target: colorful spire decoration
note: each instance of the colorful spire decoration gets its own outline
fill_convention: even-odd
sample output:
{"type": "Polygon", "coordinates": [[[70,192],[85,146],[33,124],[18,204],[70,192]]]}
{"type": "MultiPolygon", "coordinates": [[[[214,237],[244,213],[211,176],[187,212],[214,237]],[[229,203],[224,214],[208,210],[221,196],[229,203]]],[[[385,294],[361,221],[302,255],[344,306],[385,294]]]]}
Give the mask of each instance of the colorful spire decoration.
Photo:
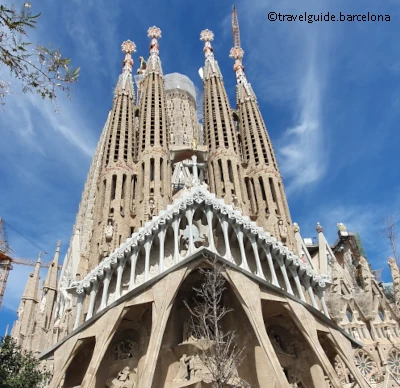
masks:
{"type": "Polygon", "coordinates": [[[152,38],[150,45],[150,54],[153,55],[159,55],[159,47],[157,39],[159,39],[162,37],[161,33],[161,29],[155,26],[148,28],[148,37],[151,38],[152,38]]]}
{"type": "Polygon", "coordinates": [[[126,53],[123,62],[123,73],[131,73],[134,62],[131,56],[131,52],[136,52],[136,47],[135,43],[129,40],[123,42],[121,46],[122,50],[122,51],[126,53]]]}
{"type": "Polygon", "coordinates": [[[201,32],[200,36],[200,40],[205,42],[204,51],[206,59],[214,59],[214,51],[210,42],[214,40],[214,33],[207,29],[201,32]]]}

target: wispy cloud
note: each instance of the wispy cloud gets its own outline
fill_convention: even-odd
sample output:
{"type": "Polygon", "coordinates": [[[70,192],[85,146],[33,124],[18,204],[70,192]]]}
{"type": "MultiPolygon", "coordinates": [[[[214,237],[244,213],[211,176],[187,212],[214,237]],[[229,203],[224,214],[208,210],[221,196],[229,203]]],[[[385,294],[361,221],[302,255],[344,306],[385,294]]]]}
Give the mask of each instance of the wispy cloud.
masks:
{"type": "Polygon", "coordinates": [[[298,116],[295,120],[296,125],[287,129],[278,143],[278,156],[280,156],[282,174],[290,181],[287,190],[289,195],[291,191],[300,189],[317,181],[324,175],[326,167],[329,149],[322,146],[323,140],[323,127],[321,115],[321,80],[316,69],[315,50],[313,54],[310,58],[307,74],[303,79],[298,100],[298,107],[299,111],[298,116]]]}
{"type": "MultiPolygon", "coordinates": [[[[269,22],[267,18],[269,12],[300,14],[306,9],[310,12],[317,7],[315,2],[307,1],[294,5],[293,2],[283,1],[278,4],[270,1],[257,1],[240,5],[240,21],[242,26],[246,56],[245,61],[250,79],[258,96],[262,109],[265,102],[278,106],[290,115],[279,123],[279,127],[270,128],[269,132],[274,141],[280,166],[286,181],[287,192],[298,191],[319,181],[324,175],[328,163],[329,147],[324,142],[324,131],[327,129],[323,120],[325,78],[329,56],[324,52],[331,36],[326,26],[322,26],[317,30],[314,25],[298,23],[269,22]]],[[[268,117],[265,118],[268,126],[268,117]]]]}

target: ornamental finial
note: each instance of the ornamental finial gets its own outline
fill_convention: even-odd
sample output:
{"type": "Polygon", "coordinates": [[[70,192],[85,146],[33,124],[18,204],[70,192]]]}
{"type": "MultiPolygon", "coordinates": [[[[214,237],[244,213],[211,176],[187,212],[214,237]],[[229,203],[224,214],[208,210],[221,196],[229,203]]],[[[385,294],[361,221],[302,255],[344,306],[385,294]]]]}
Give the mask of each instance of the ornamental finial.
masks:
{"type": "Polygon", "coordinates": [[[293,229],[294,233],[298,233],[300,232],[300,228],[298,224],[297,223],[293,223],[293,229]]]}
{"type": "Polygon", "coordinates": [[[150,45],[150,54],[153,55],[158,55],[159,53],[159,47],[157,39],[161,38],[162,37],[161,33],[161,29],[155,26],[148,28],[148,37],[151,38],[152,38],[150,45]]]}
{"type": "Polygon", "coordinates": [[[340,231],[347,231],[347,227],[342,223],[337,223],[337,230],[340,231]]]}
{"type": "Polygon", "coordinates": [[[323,231],[323,227],[319,224],[321,223],[317,222],[316,230],[318,233],[322,233],[323,231]]]}
{"type": "Polygon", "coordinates": [[[200,40],[207,42],[210,42],[214,40],[214,33],[211,31],[207,29],[206,29],[202,31],[200,35],[200,40]]]}
{"type": "Polygon", "coordinates": [[[136,52],[136,47],[135,43],[129,40],[125,41],[124,41],[121,46],[123,52],[128,53],[136,52]]]}
{"type": "Polygon", "coordinates": [[[204,41],[205,45],[203,50],[205,54],[206,59],[213,60],[214,58],[213,49],[211,43],[214,39],[214,35],[212,31],[211,31],[207,29],[201,32],[200,36],[200,40],[204,41]]]}
{"type": "Polygon", "coordinates": [[[132,67],[134,62],[131,56],[131,52],[136,52],[136,47],[135,43],[129,40],[127,40],[122,43],[121,47],[123,52],[125,52],[125,57],[123,61],[123,72],[126,73],[131,73],[132,71],[132,67]]]}

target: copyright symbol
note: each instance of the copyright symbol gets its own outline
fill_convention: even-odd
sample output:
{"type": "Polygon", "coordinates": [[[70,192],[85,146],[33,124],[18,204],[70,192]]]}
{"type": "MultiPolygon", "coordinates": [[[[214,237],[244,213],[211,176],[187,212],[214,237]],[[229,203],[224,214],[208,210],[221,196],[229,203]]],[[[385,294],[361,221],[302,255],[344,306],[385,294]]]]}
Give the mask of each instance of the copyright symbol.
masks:
{"type": "Polygon", "coordinates": [[[272,11],[268,13],[268,20],[271,21],[276,21],[277,19],[277,13],[272,11]]]}

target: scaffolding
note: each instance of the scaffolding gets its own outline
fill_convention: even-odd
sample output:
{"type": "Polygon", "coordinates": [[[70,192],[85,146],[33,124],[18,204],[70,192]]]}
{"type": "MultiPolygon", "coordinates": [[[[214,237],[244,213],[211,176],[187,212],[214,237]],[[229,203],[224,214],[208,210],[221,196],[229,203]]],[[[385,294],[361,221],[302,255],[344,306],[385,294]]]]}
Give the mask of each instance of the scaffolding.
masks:
{"type": "Polygon", "coordinates": [[[169,90],[180,89],[190,94],[196,102],[196,92],[194,83],[186,76],[179,73],[171,73],[164,76],[164,88],[165,90],[169,90]]]}

